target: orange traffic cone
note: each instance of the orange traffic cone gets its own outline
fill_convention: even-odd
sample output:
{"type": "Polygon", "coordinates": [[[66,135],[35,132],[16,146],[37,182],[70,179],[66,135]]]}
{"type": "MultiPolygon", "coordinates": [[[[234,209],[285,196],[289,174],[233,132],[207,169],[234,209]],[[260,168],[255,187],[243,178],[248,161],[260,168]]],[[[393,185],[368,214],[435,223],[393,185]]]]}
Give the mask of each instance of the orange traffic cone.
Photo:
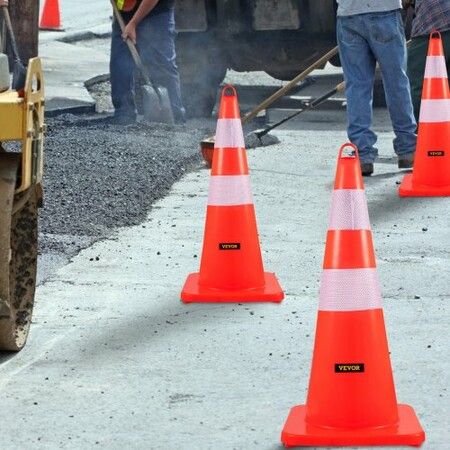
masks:
{"type": "Polygon", "coordinates": [[[63,31],[61,26],[60,13],[59,0],[45,0],[40,23],[38,27],[42,30],[59,31],[63,31]]]}
{"type": "Polygon", "coordinates": [[[430,38],[420,112],[418,138],[413,173],[405,176],[399,188],[399,195],[403,197],[410,196],[450,196],[450,92],[444,52],[440,32],[433,32],[430,38]]]}
{"type": "Polygon", "coordinates": [[[181,298],[184,302],[246,302],[265,301],[280,302],[285,296],[274,274],[264,272],[251,189],[243,134],[236,91],[233,86],[225,86],[222,93],[210,182],[203,249],[200,272],[189,275],[182,291],[181,298]]]}
{"type": "Polygon", "coordinates": [[[281,440],[286,447],[303,446],[348,445],[420,445],[425,439],[424,433],[411,406],[397,404],[386,335],[369,218],[357,150],[352,144],[346,144],[341,148],[338,160],[324,260],[324,269],[321,281],[320,298],[311,375],[306,405],[297,406],[292,409],[282,432],[281,440]]]}

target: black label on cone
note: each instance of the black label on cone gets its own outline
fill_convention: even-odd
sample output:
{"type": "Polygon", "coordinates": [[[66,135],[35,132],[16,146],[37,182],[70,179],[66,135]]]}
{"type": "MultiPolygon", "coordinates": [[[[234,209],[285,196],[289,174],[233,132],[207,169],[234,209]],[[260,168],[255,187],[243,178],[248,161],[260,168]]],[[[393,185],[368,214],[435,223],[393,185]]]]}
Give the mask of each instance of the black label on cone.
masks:
{"type": "Polygon", "coordinates": [[[349,373],[364,372],[364,363],[335,363],[335,373],[349,373]]]}
{"type": "Polygon", "coordinates": [[[241,244],[239,243],[219,243],[219,250],[240,250],[241,246],[241,244]]]}
{"type": "Polygon", "coordinates": [[[445,156],[445,152],[442,150],[437,150],[433,151],[428,151],[428,156],[431,157],[441,157],[445,156]]]}

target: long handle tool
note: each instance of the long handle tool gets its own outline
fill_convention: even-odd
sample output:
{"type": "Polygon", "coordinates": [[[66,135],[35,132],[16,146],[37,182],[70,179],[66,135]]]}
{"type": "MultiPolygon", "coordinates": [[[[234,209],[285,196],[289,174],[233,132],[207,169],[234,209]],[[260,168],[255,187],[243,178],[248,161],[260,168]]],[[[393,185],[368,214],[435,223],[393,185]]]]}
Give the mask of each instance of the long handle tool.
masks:
{"type": "Polygon", "coordinates": [[[21,60],[18,49],[16,40],[9,13],[7,6],[2,6],[3,13],[7,30],[9,34],[14,60],[14,62],[12,88],[22,94],[25,86],[27,70],[21,60]]]}
{"type": "Polygon", "coordinates": [[[344,92],[345,88],[345,82],[343,81],[337,85],[332,89],[321,96],[316,98],[300,109],[279,121],[260,130],[249,133],[248,137],[253,134],[259,141],[261,138],[269,133],[269,132],[285,123],[304,112],[310,110],[323,103],[331,97],[337,93],[344,92]]]}
{"type": "MultiPolygon", "coordinates": [[[[288,83],[258,105],[251,111],[242,118],[241,122],[244,124],[250,121],[258,115],[262,110],[266,109],[296,86],[307,78],[310,73],[319,68],[321,68],[331,59],[338,54],[338,47],[334,47],[322,56],[288,83]]],[[[215,142],[214,140],[214,136],[209,136],[202,140],[200,144],[201,152],[206,163],[211,167],[212,161],[212,156],[215,142]]]]}
{"type": "Polygon", "coordinates": [[[248,122],[257,116],[262,110],[266,109],[279,99],[289,92],[293,88],[298,84],[304,80],[305,80],[308,75],[315,70],[322,67],[332,58],[337,55],[338,51],[338,47],[334,47],[334,48],[322,56],[306,69],[272,95],[262,102],[251,111],[242,118],[242,123],[244,124],[248,122]]]}

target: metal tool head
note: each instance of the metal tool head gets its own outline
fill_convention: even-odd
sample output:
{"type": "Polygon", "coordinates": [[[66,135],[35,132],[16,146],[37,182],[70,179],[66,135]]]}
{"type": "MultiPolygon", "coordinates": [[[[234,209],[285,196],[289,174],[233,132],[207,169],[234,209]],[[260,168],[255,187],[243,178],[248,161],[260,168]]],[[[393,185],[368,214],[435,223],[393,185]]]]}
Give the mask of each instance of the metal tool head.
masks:
{"type": "Polygon", "coordinates": [[[147,122],[165,123],[170,125],[174,124],[174,119],[167,89],[159,87],[155,89],[149,85],[142,85],[142,106],[144,118],[147,122]],[[158,89],[158,92],[155,90],[158,89]]]}

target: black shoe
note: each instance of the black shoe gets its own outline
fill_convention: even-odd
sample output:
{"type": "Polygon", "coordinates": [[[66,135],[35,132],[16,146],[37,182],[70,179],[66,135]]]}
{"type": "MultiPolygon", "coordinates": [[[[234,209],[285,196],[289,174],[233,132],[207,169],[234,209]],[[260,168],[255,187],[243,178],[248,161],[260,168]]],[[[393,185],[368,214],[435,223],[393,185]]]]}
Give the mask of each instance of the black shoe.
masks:
{"type": "Polygon", "coordinates": [[[360,165],[362,174],[362,176],[369,176],[373,174],[374,170],[374,164],[372,163],[362,163],[361,161],[360,165]]]}
{"type": "Polygon", "coordinates": [[[401,169],[409,169],[413,168],[414,162],[414,153],[410,153],[410,154],[403,155],[398,157],[398,168],[401,169]]]}
{"type": "Polygon", "coordinates": [[[186,123],[186,118],[185,114],[178,113],[180,114],[174,114],[174,123],[177,125],[185,125],[186,123]]]}

